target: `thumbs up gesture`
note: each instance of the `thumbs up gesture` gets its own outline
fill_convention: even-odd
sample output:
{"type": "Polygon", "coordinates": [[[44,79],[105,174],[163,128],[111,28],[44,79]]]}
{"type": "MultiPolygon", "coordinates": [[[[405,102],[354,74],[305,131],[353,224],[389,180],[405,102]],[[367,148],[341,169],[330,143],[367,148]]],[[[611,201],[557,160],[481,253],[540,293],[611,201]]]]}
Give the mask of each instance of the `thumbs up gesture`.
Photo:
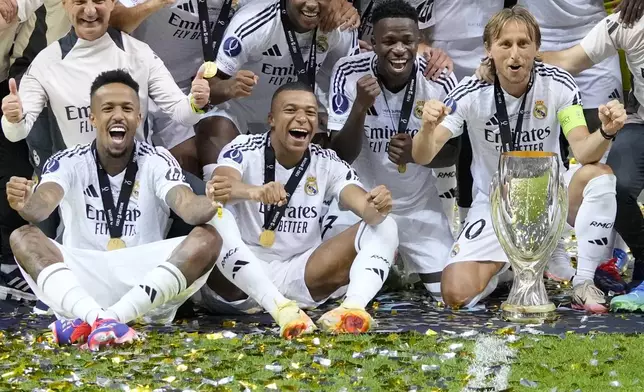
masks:
{"type": "Polygon", "coordinates": [[[20,98],[18,94],[18,90],[16,82],[14,78],[9,79],[9,87],[10,93],[2,99],[2,111],[7,120],[12,123],[18,123],[22,120],[23,116],[22,104],[20,98]]]}
{"type": "Polygon", "coordinates": [[[210,99],[210,86],[208,81],[204,77],[206,70],[206,66],[202,65],[199,69],[193,81],[192,80],[191,90],[192,102],[194,106],[198,108],[202,108],[207,105],[210,99]]]}

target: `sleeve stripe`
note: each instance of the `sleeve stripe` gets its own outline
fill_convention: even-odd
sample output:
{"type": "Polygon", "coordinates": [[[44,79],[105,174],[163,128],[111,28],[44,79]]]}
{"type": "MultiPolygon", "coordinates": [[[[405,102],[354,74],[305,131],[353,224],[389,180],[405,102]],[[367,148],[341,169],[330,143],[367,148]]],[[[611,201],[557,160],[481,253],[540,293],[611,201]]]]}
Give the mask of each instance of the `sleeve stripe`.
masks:
{"type": "Polygon", "coordinates": [[[51,157],[47,160],[52,159],[59,160],[62,158],[70,158],[76,155],[80,156],[85,154],[90,151],[91,144],[83,144],[81,145],[77,145],[71,148],[59,151],[50,156],[51,157]]]}
{"type": "Polygon", "coordinates": [[[168,165],[172,167],[180,167],[177,161],[173,157],[169,158],[167,155],[160,153],[153,147],[149,145],[142,143],[137,143],[138,147],[137,156],[152,156],[156,155],[160,157],[165,160],[168,165]]]}
{"type": "Polygon", "coordinates": [[[442,86],[446,94],[449,94],[455,87],[456,86],[453,74],[449,74],[442,73],[439,78],[434,83],[438,84],[442,86]]]}
{"type": "Polygon", "coordinates": [[[483,82],[476,80],[471,80],[465,84],[458,87],[450,92],[449,94],[453,100],[457,101],[457,102],[465,96],[476,91],[484,88],[489,86],[489,83],[483,82]]]}
{"type": "Polygon", "coordinates": [[[534,68],[538,71],[544,71],[558,76],[562,78],[567,80],[571,85],[576,85],[575,80],[571,74],[564,70],[560,68],[553,66],[549,66],[539,62],[537,62],[534,68]]]}
{"type": "Polygon", "coordinates": [[[266,137],[267,134],[263,134],[259,135],[255,135],[243,142],[229,145],[229,149],[236,149],[240,151],[252,151],[261,148],[265,145],[266,137]]]}
{"type": "Polygon", "coordinates": [[[329,149],[325,149],[315,144],[310,144],[310,148],[312,153],[323,158],[329,159],[343,164],[346,168],[351,169],[351,166],[346,162],[338,157],[335,151],[329,149]]]}
{"type": "Polygon", "coordinates": [[[257,14],[243,23],[235,30],[234,34],[240,39],[242,39],[258,29],[268,23],[277,16],[278,12],[278,3],[273,3],[257,14]]]}
{"type": "Polygon", "coordinates": [[[570,81],[550,72],[540,70],[536,73],[540,76],[545,77],[549,77],[565,86],[570,90],[574,92],[574,91],[579,90],[576,88],[576,84],[572,84],[570,81]]]}
{"type": "Polygon", "coordinates": [[[362,58],[364,59],[354,60],[348,61],[338,66],[335,75],[332,86],[332,91],[342,91],[345,83],[346,83],[346,77],[351,74],[357,72],[367,70],[370,64],[371,58],[362,58]]]}

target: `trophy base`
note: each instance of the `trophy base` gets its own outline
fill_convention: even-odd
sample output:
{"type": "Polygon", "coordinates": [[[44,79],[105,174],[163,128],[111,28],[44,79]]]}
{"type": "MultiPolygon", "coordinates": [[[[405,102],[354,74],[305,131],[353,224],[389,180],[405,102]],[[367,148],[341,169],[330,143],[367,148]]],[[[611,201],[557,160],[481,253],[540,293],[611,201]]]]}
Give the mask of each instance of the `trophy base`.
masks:
{"type": "Polygon", "coordinates": [[[508,304],[504,302],[501,307],[502,318],[506,321],[529,324],[538,324],[543,322],[556,320],[558,316],[555,311],[557,309],[553,303],[548,303],[543,305],[529,306],[523,306],[511,304],[508,304]]]}

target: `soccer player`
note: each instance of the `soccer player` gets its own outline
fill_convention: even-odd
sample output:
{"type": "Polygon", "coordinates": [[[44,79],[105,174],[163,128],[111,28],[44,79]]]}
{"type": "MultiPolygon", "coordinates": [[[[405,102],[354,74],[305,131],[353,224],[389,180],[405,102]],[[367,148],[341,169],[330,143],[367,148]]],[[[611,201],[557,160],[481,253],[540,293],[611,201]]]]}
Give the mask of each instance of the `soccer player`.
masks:
{"type": "Polygon", "coordinates": [[[260,135],[241,135],[223,149],[208,190],[215,200],[226,203],[233,209],[241,227],[241,235],[232,236],[227,222],[221,256],[201,294],[201,304],[213,310],[225,308],[248,312],[260,305],[271,314],[280,326],[282,336],[288,337],[313,330],[311,319],[299,307],[312,308],[346,291],[346,297],[340,306],[324,314],[317,323],[324,331],[360,333],[370,330],[373,321],[364,308],[380,289],[388,274],[398,243],[397,225],[388,215],[392,204],[391,194],[385,186],[380,185],[367,192],[362,187],[354,170],[331,150],[326,150],[310,142],[318,125],[318,104],[312,89],[307,83],[291,82],[278,88],[274,94],[268,119],[271,131],[260,135]],[[319,221],[324,201],[334,197],[363,220],[322,244],[319,221]]]}
{"type": "MultiPolygon", "coordinates": [[[[209,97],[209,87],[207,81],[200,74],[192,83],[191,93],[188,97],[182,93],[161,61],[147,45],[108,26],[111,11],[114,6],[114,0],[99,1],[91,0],[72,1],[64,0],[64,8],[74,28],[65,37],[48,46],[37,55],[29,69],[22,78],[19,93],[15,81],[10,81],[10,94],[2,100],[3,114],[2,122],[3,132],[10,141],[18,141],[27,137],[38,115],[47,107],[55,118],[52,122],[57,131],[52,135],[45,132],[39,136],[54,141],[54,151],[90,142],[95,139],[95,130],[89,120],[90,104],[88,95],[82,92],[88,91],[93,80],[100,72],[116,68],[127,68],[140,86],[141,111],[144,119],[137,130],[137,140],[150,141],[147,123],[148,96],[163,110],[183,125],[194,125],[201,117],[201,109],[207,105],[209,97]]],[[[43,164],[47,156],[40,156],[38,160],[43,164]]]]}
{"type": "MultiPolygon", "coordinates": [[[[644,168],[644,109],[641,105],[644,100],[644,56],[642,50],[644,43],[642,36],[644,29],[644,19],[639,19],[631,29],[619,22],[620,14],[612,14],[601,21],[576,45],[568,49],[556,52],[543,52],[544,61],[557,65],[575,74],[592,67],[617,53],[618,48],[624,50],[627,64],[631,74],[632,89],[628,101],[628,119],[627,123],[612,144],[607,163],[615,173],[617,180],[617,214],[614,226],[631,250],[635,260],[632,285],[633,290],[629,295],[613,297],[610,308],[617,309],[634,310],[644,308],[644,285],[640,284],[644,279],[644,219],[636,201],[644,186],[644,179],[642,175],[644,168]]],[[[621,281],[616,275],[617,282],[621,281]]]]}
{"type": "Polygon", "coordinates": [[[589,134],[584,118],[579,92],[571,75],[562,69],[535,61],[540,42],[539,26],[533,16],[523,8],[518,6],[498,12],[485,26],[484,41],[490,64],[495,70],[495,83],[491,84],[474,78],[466,78],[448,96],[444,104],[435,100],[426,103],[423,112],[423,125],[413,141],[413,159],[420,164],[429,163],[446,141],[459,134],[463,123],[467,122],[473,149],[472,173],[477,194],[464,226],[453,247],[442,277],[442,292],[445,302],[452,306],[472,306],[495,289],[500,274],[510,266],[494,232],[490,216],[489,186],[497,167],[499,152],[503,150],[543,151],[559,153],[560,124],[578,161],[584,165],[574,173],[567,172],[569,203],[568,223],[575,228],[578,241],[578,266],[573,282],[572,307],[596,313],[607,312],[607,304],[602,291],[595,287],[593,280],[597,266],[607,259],[611,250],[607,246],[616,212],[615,177],[608,166],[598,163],[614,136],[624,124],[626,114],[622,104],[613,100],[599,108],[601,126],[597,133],[589,134]]]}
{"type": "Polygon", "coordinates": [[[358,53],[357,32],[334,30],[327,34],[318,29],[321,14],[327,11],[330,0],[273,0],[254,2],[238,10],[233,16],[227,28],[217,55],[217,76],[211,79],[211,102],[218,107],[199,123],[197,135],[200,160],[203,166],[204,178],[210,179],[221,148],[240,134],[266,132],[265,115],[260,108],[270,107],[270,98],[279,86],[295,80],[305,81],[321,91],[319,100],[326,102],[324,95],[328,90],[330,75],[334,64],[342,57],[358,53]]]}
{"type": "Polygon", "coordinates": [[[7,187],[7,196],[10,204],[27,222],[36,223],[46,218],[59,206],[65,228],[62,245],[50,240],[35,226],[25,225],[12,233],[11,244],[15,257],[32,289],[39,299],[52,308],[61,319],[52,324],[53,336],[59,344],[75,344],[87,341],[89,348],[95,351],[104,345],[123,343],[132,339],[136,334],[125,324],[140,317],[153,322],[168,322],[173,319],[178,307],[203,285],[219,254],[221,239],[213,226],[207,224],[216,214],[217,206],[205,196],[196,196],[184,181],[181,169],[166,149],[133,140],[141,121],[139,86],[127,72],[120,70],[103,72],[92,82],[90,120],[97,131],[96,141],[58,152],[48,159],[41,181],[32,193],[33,181],[13,176],[7,187]],[[188,236],[163,241],[171,210],[188,223],[197,225],[188,236]]]}
{"type": "MultiPolygon", "coordinates": [[[[447,218],[443,212],[431,167],[444,167],[454,163],[459,152],[454,138],[427,167],[415,164],[411,157],[412,138],[420,128],[423,103],[431,99],[443,100],[458,83],[454,75],[444,73],[435,82],[424,78],[427,61],[417,53],[420,37],[416,10],[406,0],[387,0],[375,6],[372,13],[374,51],[343,58],[335,65],[329,99],[330,114],[328,125],[330,130],[339,131],[332,139],[331,146],[341,158],[353,165],[367,189],[383,183],[390,190],[395,201],[392,214],[398,225],[400,242],[399,251],[408,273],[417,273],[434,298],[440,299],[440,275],[453,241],[447,218]]],[[[324,220],[325,238],[329,237],[360,220],[350,211],[339,211],[334,203],[324,220]]]]}

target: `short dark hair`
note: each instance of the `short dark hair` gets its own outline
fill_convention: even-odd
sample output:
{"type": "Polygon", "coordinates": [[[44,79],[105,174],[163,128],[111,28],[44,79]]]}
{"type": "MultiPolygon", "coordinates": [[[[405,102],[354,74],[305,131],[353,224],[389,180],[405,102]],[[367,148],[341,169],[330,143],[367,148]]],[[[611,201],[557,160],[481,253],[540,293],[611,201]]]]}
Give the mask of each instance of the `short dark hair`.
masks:
{"type": "Polygon", "coordinates": [[[299,81],[289,82],[279,87],[274,93],[272,97],[271,106],[275,100],[282,92],[289,91],[305,91],[315,95],[313,88],[308,84],[298,80],[299,81]]]}
{"type": "Polygon", "coordinates": [[[385,0],[381,2],[377,2],[373,9],[371,17],[372,26],[375,26],[380,20],[388,18],[407,18],[412,20],[418,25],[418,11],[405,0],[385,0]]]}
{"type": "Polygon", "coordinates": [[[97,90],[105,85],[114,83],[118,83],[123,84],[133,89],[138,97],[139,85],[126,70],[122,69],[117,69],[103,72],[96,77],[91,86],[90,93],[90,97],[94,98],[93,97],[97,90]]]}

